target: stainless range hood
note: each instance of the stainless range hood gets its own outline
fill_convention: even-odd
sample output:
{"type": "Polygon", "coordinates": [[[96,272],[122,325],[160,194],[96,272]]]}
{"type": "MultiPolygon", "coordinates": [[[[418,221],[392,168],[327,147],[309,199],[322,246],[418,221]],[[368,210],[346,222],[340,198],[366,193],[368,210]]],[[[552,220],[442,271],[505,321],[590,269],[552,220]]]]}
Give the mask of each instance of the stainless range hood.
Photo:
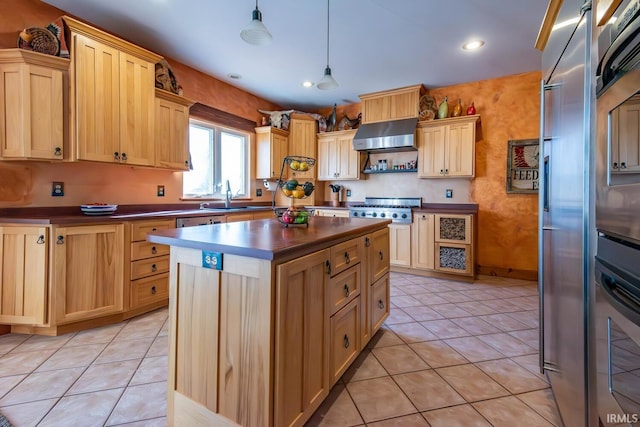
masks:
{"type": "Polygon", "coordinates": [[[361,125],[357,131],[353,141],[353,148],[357,151],[367,151],[371,152],[386,151],[403,151],[416,150],[415,141],[415,134],[418,118],[411,118],[384,122],[380,122],[361,125]]]}

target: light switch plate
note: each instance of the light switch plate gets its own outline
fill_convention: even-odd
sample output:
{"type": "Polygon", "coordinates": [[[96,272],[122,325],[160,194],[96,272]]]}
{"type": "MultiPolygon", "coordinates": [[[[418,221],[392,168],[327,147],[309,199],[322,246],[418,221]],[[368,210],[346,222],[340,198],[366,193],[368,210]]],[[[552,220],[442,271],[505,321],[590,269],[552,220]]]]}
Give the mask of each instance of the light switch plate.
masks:
{"type": "Polygon", "coordinates": [[[446,188],[445,193],[446,198],[452,198],[453,196],[453,190],[451,189],[447,189],[446,188]]]}
{"type": "Polygon", "coordinates": [[[158,185],[157,188],[157,196],[160,197],[164,197],[165,195],[165,186],[163,185],[158,185]]]}
{"type": "Polygon", "coordinates": [[[59,197],[64,196],[64,182],[52,182],[52,190],[51,195],[54,197],[59,197]]]}
{"type": "Polygon", "coordinates": [[[258,188],[257,190],[256,188],[256,197],[261,197],[262,195],[262,189],[258,188]]]}
{"type": "Polygon", "coordinates": [[[346,197],[351,197],[351,191],[352,190],[348,189],[346,191],[346,197]]]}

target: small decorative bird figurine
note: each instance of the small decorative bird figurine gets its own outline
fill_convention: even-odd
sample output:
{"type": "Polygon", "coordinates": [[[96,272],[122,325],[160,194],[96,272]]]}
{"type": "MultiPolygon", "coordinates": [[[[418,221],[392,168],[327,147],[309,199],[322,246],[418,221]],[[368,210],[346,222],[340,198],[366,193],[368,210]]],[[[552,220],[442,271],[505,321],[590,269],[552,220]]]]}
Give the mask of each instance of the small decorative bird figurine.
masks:
{"type": "Polygon", "coordinates": [[[327,132],[330,132],[334,130],[336,126],[336,121],[337,115],[336,110],[337,106],[335,103],[332,112],[327,118],[327,132]]]}

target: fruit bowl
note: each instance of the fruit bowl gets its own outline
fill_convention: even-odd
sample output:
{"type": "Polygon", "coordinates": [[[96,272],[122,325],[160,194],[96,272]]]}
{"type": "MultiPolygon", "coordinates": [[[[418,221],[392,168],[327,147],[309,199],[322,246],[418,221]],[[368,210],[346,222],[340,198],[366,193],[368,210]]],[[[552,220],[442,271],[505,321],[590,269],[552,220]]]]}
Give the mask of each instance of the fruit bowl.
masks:
{"type": "Polygon", "coordinates": [[[298,171],[306,171],[310,168],[314,166],[316,162],[316,160],[312,158],[301,156],[286,156],[285,160],[291,170],[298,171]]]}
{"type": "Polygon", "coordinates": [[[308,226],[309,218],[314,215],[314,209],[300,208],[293,207],[291,208],[275,208],[274,213],[278,220],[280,222],[284,224],[288,227],[290,225],[304,225],[308,226]]]}
{"type": "Polygon", "coordinates": [[[313,192],[315,188],[313,184],[308,181],[301,185],[297,180],[293,179],[292,180],[284,181],[279,183],[279,186],[285,196],[290,198],[299,199],[303,199],[309,197],[313,192]]]}

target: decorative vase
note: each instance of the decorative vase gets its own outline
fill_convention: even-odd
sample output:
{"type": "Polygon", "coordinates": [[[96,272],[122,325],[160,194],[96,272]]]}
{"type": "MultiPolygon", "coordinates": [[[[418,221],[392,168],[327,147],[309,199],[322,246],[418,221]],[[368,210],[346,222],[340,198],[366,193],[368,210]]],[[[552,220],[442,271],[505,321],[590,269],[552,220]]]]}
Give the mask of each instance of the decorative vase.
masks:
{"type": "Polygon", "coordinates": [[[473,101],[470,106],[468,108],[466,112],[467,115],[472,115],[476,114],[476,110],[474,106],[474,105],[473,101]]]}
{"type": "Polygon", "coordinates": [[[438,118],[440,119],[447,118],[448,116],[448,98],[446,95],[444,99],[442,102],[439,106],[438,111],[438,118]]]}
{"type": "Polygon", "coordinates": [[[462,108],[461,99],[459,99],[457,104],[454,107],[452,113],[452,117],[459,117],[462,113],[462,108]]]}

